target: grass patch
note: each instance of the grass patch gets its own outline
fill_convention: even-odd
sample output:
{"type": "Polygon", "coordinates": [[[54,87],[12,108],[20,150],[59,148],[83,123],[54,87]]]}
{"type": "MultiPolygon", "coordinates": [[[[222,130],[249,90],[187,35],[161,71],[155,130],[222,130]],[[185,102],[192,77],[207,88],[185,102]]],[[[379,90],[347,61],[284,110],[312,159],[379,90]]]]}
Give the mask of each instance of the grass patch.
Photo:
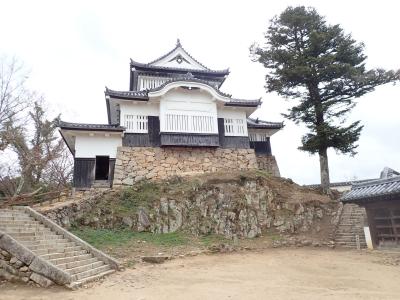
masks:
{"type": "Polygon", "coordinates": [[[279,241],[283,238],[282,237],[279,233],[269,232],[268,232],[264,235],[266,235],[266,237],[272,241],[279,241]]]}
{"type": "Polygon", "coordinates": [[[136,211],[141,206],[147,207],[156,201],[160,199],[161,190],[160,192],[160,186],[152,182],[145,181],[137,184],[132,187],[123,190],[120,196],[119,203],[120,201],[119,210],[124,211],[130,212],[131,211],[136,211]]]}
{"type": "Polygon", "coordinates": [[[139,241],[145,241],[154,245],[170,247],[184,245],[188,244],[190,240],[188,236],[181,232],[177,232],[161,234],[156,234],[145,232],[134,232],[129,230],[103,229],[81,228],[70,230],[76,235],[90,244],[95,247],[103,248],[107,247],[124,246],[139,241]]]}
{"type": "Polygon", "coordinates": [[[230,239],[228,239],[221,235],[211,234],[203,236],[199,236],[199,240],[202,245],[207,247],[212,245],[221,243],[228,244],[232,242],[230,239]]]}

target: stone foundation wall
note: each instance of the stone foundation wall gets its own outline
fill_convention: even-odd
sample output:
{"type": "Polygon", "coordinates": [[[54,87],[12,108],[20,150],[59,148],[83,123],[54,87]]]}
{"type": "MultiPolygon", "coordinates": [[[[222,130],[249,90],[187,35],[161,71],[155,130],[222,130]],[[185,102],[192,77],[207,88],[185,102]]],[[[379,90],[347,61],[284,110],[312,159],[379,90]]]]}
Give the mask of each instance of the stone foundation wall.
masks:
{"type": "Polygon", "coordinates": [[[242,170],[257,169],[257,160],[253,149],[233,149],[211,148],[179,147],[158,148],[150,147],[119,147],[118,149],[114,175],[114,186],[123,185],[131,185],[135,182],[145,179],[165,179],[174,176],[180,176],[191,175],[212,172],[235,170],[242,170]]]}
{"type": "Polygon", "coordinates": [[[23,262],[9,252],[1,248],[0,249],[0,279],[2,278],[9,281],[17,282],[21,282],[33,285],[38,285],[44,287],[48,287],[54,283],[49,279],[31,270],[28,265],[23,262]]]}
{"type": "Polygon", "coordinates": [[[272,174],[273,176],[280,177],[280,172],[276,161],[275,156],[265,156],[257,155],[256,157],[258,168],[258,169],[263,170],[265,170],[272,174]]]}

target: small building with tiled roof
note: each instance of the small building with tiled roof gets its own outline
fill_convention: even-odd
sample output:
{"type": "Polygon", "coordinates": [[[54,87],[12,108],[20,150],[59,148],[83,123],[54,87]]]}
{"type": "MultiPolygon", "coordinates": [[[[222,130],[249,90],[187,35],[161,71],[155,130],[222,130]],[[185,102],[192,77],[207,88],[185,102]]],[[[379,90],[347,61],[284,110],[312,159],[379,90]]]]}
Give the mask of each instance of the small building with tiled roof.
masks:
{"type": "Polygon", "coordinates": [[[390,168],[385,168],[381,174],[381,178],[364,182],[353,184],[351,190],[343,195],[341,200],[344,204],[349,203],[356,204],[360,206],[365,207],[367,215],[369,229],[374,248],[387,247],[400,247],[400,173],[390,168]]]}
{"type": "Polygon", "coordinates": [[[279,175],[279,171],[271,150],[270,137],[283,127],[283,123],[263,121],[249,117],[261,106],[261,99],[239,99],[220,91],[221,86],[229,74],[229,69],[214,70],[201,63],[185,50],[178,39],[176,46],[170,51],[149,63],[140,63],[130,59],[130,79],[129,90],[119,91],[106,88],[105,95],[108,119],[108,124],[91,124],[60,122],[60,132],[75,158],[74,177],[74,187],[79,188],[89,188],[100,183],[105,185],[130,184],[138,180],[163,178],[168,176],[231,169],[244,169],[256,166],[273,170],[274,175],[279,175]],[[169,156],[178,158],[178,162],[172,165],[162,160],[167,160],[169,156]],[[145,148],[150,158],[141,156],[145,148]],[[165,156],[156,156],[161,151],[165,156]]]}

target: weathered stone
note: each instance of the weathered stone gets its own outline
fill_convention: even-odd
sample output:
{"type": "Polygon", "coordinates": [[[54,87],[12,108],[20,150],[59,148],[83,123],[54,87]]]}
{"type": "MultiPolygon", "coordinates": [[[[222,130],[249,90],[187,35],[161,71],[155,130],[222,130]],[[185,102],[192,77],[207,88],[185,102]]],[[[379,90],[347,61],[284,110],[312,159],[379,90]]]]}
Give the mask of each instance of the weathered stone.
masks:
{"type": "Polygon", "coordinates": [[[167,256],[146,256],[141,259],[145,262],[151,263],[158,264],[165,262],[165,261],[170,258],[167,256]]]}
{"type": "Polygon", "coordinates": [[[16,257],[12,257],[9,262],[11,263],[9,264],[15,264],[18,260],[16,257]]]}
{"type": "Polygon", "coordinates": [[[170,176],[177,175],[220,171],[230,169],[234,170],[245,169],[257,169],[257,160],[253,149],[208,149],[171,147],[167,148],[133,147],[118,147],[117,161],[122,163],[115,164],[115,175],[114,185],[130,185],[145,178],[150,179],[164,179],[170,176]]]}
{"type": "Polygon", "coordinates": [[[60,285],[64,285],[68,283],[70,283],[71,280],[70,275],[54,266],[49,264],[43,260],[39,257],[36,257],[29,266],[29,269],[33,271],[35,273],[37,273],[46,277],[46,278],[50,278],[60,285]]]}
{"type": "Polygon", "coordinates": [[[138,221],[137,230],[141,232],[141,231],[145,231],[148,230],[151,224],[149,218],[147,214],[143,208],[140,208],[138,211],[138,221]]]}
{"type": "Polygon", "coordinates": [[[19,268],[25,264],[19,260],[18,260],[14,263],[14,267],[17,268],[19,268]]]}
{"type": "Polygon", "coordinates": [[[12,255],[27,265],[29,265],[32,261],[34,257],[34,254],[29,250],[20,244],[8,235],[6,234],[5,234],[0,237],[0,248],[1,248],[9,253],[12,253],[12,255]]]}
{"type": "Polygon", "coordinates": [[[22,272],[27,272],[29,270],[27,266],[24,266],[20,268],[19,271],[22,272]]]}
{"type": "Polygon", "coordinates": [[[133,225],[133,221],[131,217],[127,216],[126,216],[122,218],[122,223],[128,227],[128,228],[132,228],[133,225]]]}
{"type": "Polygon", "coordinates": [[[55,283],[52,281],[45,277],[41,275],[36,273],[32,273],[30,277],[30,279],[38,284],[42,287],[48,287],[55,283]]]}

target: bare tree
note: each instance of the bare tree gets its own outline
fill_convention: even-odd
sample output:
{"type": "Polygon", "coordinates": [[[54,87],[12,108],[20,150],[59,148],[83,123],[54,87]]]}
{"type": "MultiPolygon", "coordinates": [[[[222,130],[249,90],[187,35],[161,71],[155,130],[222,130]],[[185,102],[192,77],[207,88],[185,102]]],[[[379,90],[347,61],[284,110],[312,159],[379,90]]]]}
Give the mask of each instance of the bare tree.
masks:
{"type": "Polygon", "coordinates": [[[20,168],[20,175],[25,186],[23,191],[30,191],[41,184],[53,186],[66,185],[70,176],[70,171],[63,141],[56,136],[56,132],[58,124],[58,117],[52,120],[48,120],[44,108],[43,100],[35,101],[32,109],[29,113],[29,121],[34,127],[32,138],[29,135],[29,130],[24,126],[11,127],[7,130],[10,136],[8,141],[10,146],[17,155],[20,168]],[[61,182],[54,183],[53,180],[61,180],[61,182]]]}
{"type": "Polygon", "coordinates": [[[14,57],[10,59],[9,57],[4,56],[0,58],[0,150],[4,150],[9,143],[10,134],[9,130],[11,126],[14,126],[19,123],[23,116],[22,114],[31,103],[34,93],[27,89],[26,85],[26,81],[28,77],[28,73],[21,62],[14,57]]]}
{"type": "Polygon", "coordinates": [[[46,182],[48,186],[56,188],[65,187],[70,185],[72,179],[73,167],[73,161],[70,154],[68,149],[64,146],[60,152],[57,158],[50,161],[44,172],[43,178],[44,182],[46,182]]]}

